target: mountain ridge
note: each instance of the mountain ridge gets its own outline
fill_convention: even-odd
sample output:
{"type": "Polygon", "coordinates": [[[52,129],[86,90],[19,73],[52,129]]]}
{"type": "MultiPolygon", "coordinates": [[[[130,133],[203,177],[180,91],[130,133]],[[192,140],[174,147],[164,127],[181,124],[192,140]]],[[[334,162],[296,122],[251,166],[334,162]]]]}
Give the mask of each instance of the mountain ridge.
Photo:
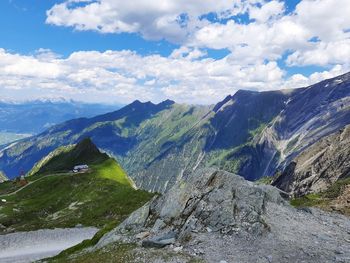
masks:
{"type": "Polygon", "coordinates": [[[308,147],[321,138],[350,123],[350,73],[315,84],[309,87],[289,90],[258,92],[250,91],[241,91],[227,97],[216,105],[202,106],[177,104],[169,100],[159,104],[135,102],[117,111],[87,119],[76,119],[55,126],[37,136],[22,141],[0,153],[0,168],[12,177],[20,165],[28,170],[40,159],[58,146],[73,144],[85,137],[90,137],[95,144],[120,162],[139,187],[156,192],[165,192],[178,180],[201,167],[214,166],[232,172],[237,173],[250,180],[255,180],[263,176],[271,176],[286,166],[295,154],[299,153],[303,147],[308,147]]]}

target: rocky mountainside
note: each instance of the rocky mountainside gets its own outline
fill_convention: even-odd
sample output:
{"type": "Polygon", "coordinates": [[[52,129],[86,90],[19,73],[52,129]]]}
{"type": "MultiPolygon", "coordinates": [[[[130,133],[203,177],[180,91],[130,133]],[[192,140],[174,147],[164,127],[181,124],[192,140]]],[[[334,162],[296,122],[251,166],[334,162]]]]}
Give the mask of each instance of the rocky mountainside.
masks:
{"type": "Polygon", "coordinates": [[[8,179],[0,170],[0,183],[7,181],[8,179]]]}
{"type": "Polygon", "coordinates": [[[317,193],[325,190],[339,180],[349,178],[350,176],[350,125],[347,125],[346,127],[321,139],[308,148],[303,151],[292,160],[281,175],[272,184],[283,190],[290,193],[294,196],[300,196],[311,193],[317,193]]]}
{"type": "Polygon", "coordinates": [[[86,137],[90,137],[97,146],[116,158],[140,187],[157,192],[165,192],[178,181],[186,177],[198,168],[214,166],[227,171],[237,173],[250,180],[273,175],[279,170],[283,170],[295,156],[323,137],[335,132],[350,123],[350,73],[333,79],[327,80],[306,88],[266,92],[240,91],[214,106],[197,106],[177,104],[168,100],[159,104],[135,102],[117,111],[92,118],[84,118],[72,120],[53,127],[39,135],[19,142],[12,146],[0,151],[0,168],[11,178],[17,175],[20,169],[28,171],[43,157],[59,146],[74,144],[86,137]]]}
{"type": "Polygon", "coordinates": [[[263,152],[271,156],[271,162],[266,163],[263,176],[273,174],[277,167],[283,169],[293,158],[305,149],[316,142],[321,138],[337,131],[350,123],[350,73],[328,80],[323,81],[304,89],[299,93],[294,95],[287,101],[285,109],[274,119],[271,126],[266,129],[260,138],[259,145],[263,145],[263,152]]]}
{"type": "MultiPolygon", "coordinates": [[[[84,262],[84,258],[93,257],[97,254],[112,254],[117,252],[109,249],[110,244],[123,244],[137,243],[139,253],[144,250],[144,254],[160,254],[159,250],[152,250],[151,247],[160,248],[166,247],[161,251],[167,251],[168,255],[158,258],[155,262],[286,262],[348,262],[350,258],[350,222],[348,218],[335,214],[331,214],[315,209],[307,209],[299,210],[292,207],[280,196],[280,191],[271,186],[259,186],[245,180],[239,176],[215,169],[199,169],[186,180],[179,180],[165,195],[156,197],[132,214],[121,224],[102,238],[93,250],[89,250],[88,254],[79,254],[77,262],[84,262]],[[185,255],[193,256],[192,260],[181,260],[185,255]]],[[[144,257],[130,258],[128,262],[146,262],[144,257]]]]}

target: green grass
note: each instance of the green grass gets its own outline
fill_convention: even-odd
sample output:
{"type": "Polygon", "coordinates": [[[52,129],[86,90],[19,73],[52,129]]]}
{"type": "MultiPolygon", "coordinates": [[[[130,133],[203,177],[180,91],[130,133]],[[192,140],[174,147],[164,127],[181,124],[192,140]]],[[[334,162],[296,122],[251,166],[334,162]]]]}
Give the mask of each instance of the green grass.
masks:
{"type": "Polygon", "coordinates": [[[262,132],[267,126],[267,124],[265,123],[259,123],[259,126],[256,128],[252,130],[248,130],[249,136],[250,134],[250,139],[251,139],[258,135],[262,133],[262,132]]]}
{"type": "Polygon", "coordinates": [[[126,175],[117,162],[111,159],[108,159],[100,164],[91,166],[91,172],[83,174],[75,174],[67,173],[48,176],[40,175],[33,176],[30,180],[35,180],[44,176],[44,178],[30,185],[16,194],[11,196],[5,196],[7,203],[1,205],[1,212],[0,223],[17,231],[24,231],[35,230],[44,228],[67,227],[73,227],[78,224],[102,228],[111,222],[118,223],[125,219],[129,214],[141,206],[151,198],[153,194],[132,188],[126,175]]]}
{"type": "Polygon", "coordinates": [[[291,205],[295,206],[296,207],[306,207],[319,205],[324,202],[323,198],[322,198],[321,194],[317,194],[313,193],[314,194],[310,194],[297,198],[293,199],[290,201],[291,205]]]}
{"type": "MultiPolygon", "coordinates": [[[[318,193],[307,194],[307,195],[301,197],[295,198],[290,201],[291,205],[295,206],[296,207],[310,207],[314,206],[319,207],[326,210],[332,210],[331,206],[331,202],[341,195],[343,194],[345,187],[349,185],[350,183],[350,178],[345,178],[347,179],[343,179],[339,180],[326,190],[322,192],[318,193]]],[[[350,215],[350,213],[349,209],[345,208],[339,211],[345,214],[350,215]]]]}
{"type": "Polygon", "coordinates": [[[195,258],[187,254],[183,253],[178,253],[167,250],[159,249],[140,249],[136,244],[132,243],[114,243],[95,251],[82,253],[68,254],[65,255],[61,254],[60,255],[50,259],[46,259],[45,262],[56,263],[63,263],[67,262],[76,263],[94,263],[98,262],[111,263],[127,263],[164,262],[172,262],[195,263],[200,263],[205,261],[198,258],[195,258]]]}
{"type": "Polygon", "coordinates": [[[275,177],[269,176],[265,176],[261,178],[254,182],[258,183],[256,184],[265,185],[269,185],[273,182],[274,178],[275,177]]]}

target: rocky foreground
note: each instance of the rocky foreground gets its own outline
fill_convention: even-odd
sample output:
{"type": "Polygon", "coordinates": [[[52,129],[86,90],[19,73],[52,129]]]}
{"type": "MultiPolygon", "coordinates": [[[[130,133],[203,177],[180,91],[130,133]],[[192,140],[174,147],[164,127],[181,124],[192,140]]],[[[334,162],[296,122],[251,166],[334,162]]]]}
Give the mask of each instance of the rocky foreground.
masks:
{"type": "Polygon", "coordinates": [[[142,253],[147,254],[155,250],[157,254],[172,253],[167,257],[163,256],[156,258],[153,262],[185,262],[184,257],[188,256],[202,262],[248,262],[342,262],[350,262],[350,218],[337,214],[332,214],[316,209],[298,209],[291,207],[287,201],[282,198],[283,193],[271,186],[262,186],[256,185],[230,173],[213,169],[204,169],[193,174],[185,181],[180,181],[165,195],[157,197],[136,211],[120,225],[101,239],[94,249],[100,251],[114,244],[123,244],[137,243],[138,247],[134,250],[140,255],[137,262],[143,262],[142,253]]]}

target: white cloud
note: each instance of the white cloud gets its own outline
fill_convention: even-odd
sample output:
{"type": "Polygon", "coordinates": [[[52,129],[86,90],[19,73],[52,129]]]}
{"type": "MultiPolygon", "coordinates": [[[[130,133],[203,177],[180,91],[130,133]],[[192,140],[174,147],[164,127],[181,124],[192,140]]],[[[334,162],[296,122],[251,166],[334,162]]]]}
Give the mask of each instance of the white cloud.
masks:
{"type": "MultiPolygon", "coordinates": [[[[350,34],[350,7],[349,0],[301,0],[294,11],[286,14],[284,2],[277,0],[183,0],[137,0],[131,1],[113,0],[67,1],[54,5],[47,13],[47,23],[60,26],[68,26],[73,27],[77,30],[92,30],[104,33],[139,33],[146,39],[158,40],[163,38],[192,50],[187,54],[188,59],[201,58],[203,50],[197,48],[229,49],[232,53],[229,57],[238,61],[244,65],[267,60],[273,61],[283,58],[287,52],[292,53],[286,62],[290,65],[313,65],[330,66],[341,63],[345,63],[348,54],[350,34]],[[216,14],[218,18],[225,18],[225,20],[217,20],[211,21],[204,16],[209,13],[216,14]],[[251,21],[242,21],[237,15],[248,15],[251,21]],[[336,52],[331,51],[336,48],[336,52]]],[[[177,52],[183,52],[185,48],[181,48],[173,53],[175,57],[177,52]]]]}
{"type": "Polygon", "coordinates": [[[301,74],[296,74],[292,76],[284,82],[282,88],[287,88],[292,89],[290,88],[305,87],[317,83],[323,80],[333,78],[349,71],[350,69],[349,65],[344,66],[340,65],[334,65],[330,70],[326,70],[321,72],[315,72],[308,77],[306,77],[301,74]]]}
{"type": "Polygon", "coordinates": [[[328,43],[324,42],[318,42],[313,44],[311,48],[305,50],[299,51],[294,52],[293,54],[289,55],[286,61],[290,66],[299,65],[319,65],[324,66],[332,64],[344,64],[349,63],[350,53],[350,39],[345,39],[347,40],[342,40],[328,43]]]}
{"type": "Polygon", "coordinates": [[[205,0],[200,1],[194,0],[136,0],[132,1],[116,0],[99,0],[87,2],[83,5],[77,5],[69,1],[54,5],[51,9],[47,11],[47,23],[62,26],[71,26],[78,30],[93,30],[104,33],[119,33],[124,32],[133,33],[138,32],[148,39],[158,39],[165,38],[172,41],[178,42],[185,39],[187,33],[202,23],[198,17],[213,11],[220,16],[226,16],[238,12],[245,6],[244,0],[217,0],[219,1],[205,0]]]}
{"type": "Polygon", "coordinates": [[[274,0],[270,2],[268,2],[261,7],[254,6],[249,9],[250,18],[257,20],[259,22],[265,22],[269,20],[270,18],[274,18],[282,14],[285,10],[283,2],[282,2],[274,0]]]}
{"type": "Polygon", "coordinates": [[[68,58],[59,58],[55,56],[46,56],[44,60],[40,57],[10,53],[0,48],[0,92],[19,97],[23,94],[28,94],[33,97],[51,96],[53,95],[70,99],[89,101],[128,103],[136,99],[146,101],[150,100],[156,102],[169,98],[178,102],[208,104],[216,102],[240,89],[267,90],[279,89],[285,87],[297,87],[315,82],[342,72],[347,69],[339,65],[335,67],[329,72],[314,73],[309,79],[300,75],[293,76],[286,80],[285,73],[275,61],[265,62],[257,61],[253,64],[242,65],[229,56],[218,60],[194,55],[195,59],[187,57],[196,50],[184,48],[168,57],[157,55],[142,56],[132,51],[108,51],[104,52],[90,51],[73,52],[68,58]]]}

